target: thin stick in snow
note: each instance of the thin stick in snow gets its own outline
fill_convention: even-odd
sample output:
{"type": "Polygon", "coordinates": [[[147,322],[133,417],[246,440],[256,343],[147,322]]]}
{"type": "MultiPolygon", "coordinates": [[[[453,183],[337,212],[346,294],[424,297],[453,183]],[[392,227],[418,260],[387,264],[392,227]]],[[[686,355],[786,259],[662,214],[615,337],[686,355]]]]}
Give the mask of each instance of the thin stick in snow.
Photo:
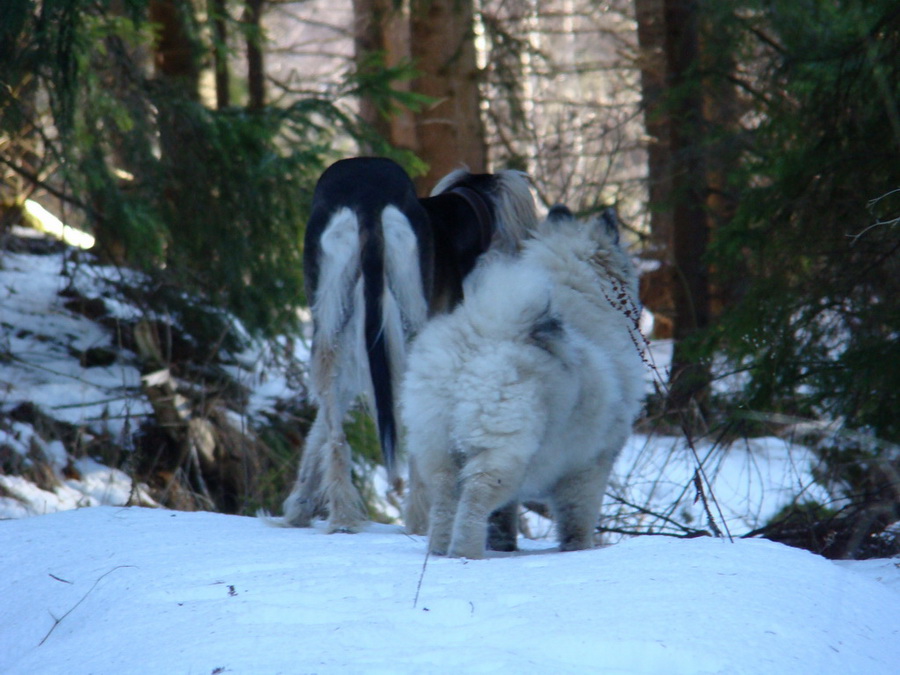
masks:
{"type": "MultiPolygon", "coordinates": [[[[135,567],[132,565],[120,565],[109,570],[96,579],[88,591],[67,611],[59,618],[51,616],[54,620],[54,624],[44,637],[38,644],[39,647],[45,643],[57,626],[75,610],[90,594],[96,587],[102,579],[116,570],[128,567],[135,567]]],[[[52,575],[54,579],[60,579],[52,575]]]]}
{"type": "Polygon", "coordinates": [[[428,560],[430,555],[430,548],[426,549],[426,553],[421,570],[418,582],[414,599],[413,608],[416,608],[427,565],[428,560]]]}

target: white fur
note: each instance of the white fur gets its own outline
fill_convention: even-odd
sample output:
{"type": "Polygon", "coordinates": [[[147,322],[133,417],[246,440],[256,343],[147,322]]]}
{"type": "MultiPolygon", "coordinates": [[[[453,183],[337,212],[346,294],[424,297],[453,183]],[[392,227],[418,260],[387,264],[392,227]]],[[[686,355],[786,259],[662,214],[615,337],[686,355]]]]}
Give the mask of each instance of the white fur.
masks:
{"type": "Polygon", "coordinates": [[[346,293],[353,288],[354,277],[359,276],[359,227],[356,215],[350,208],[342,208],[333,215],[321,238],[321,277],[316,296],[313,300],[312,311],[316,319],[316,329],[323,340],[333,340],[340,329],[344,315],[352,310],[353,298],[346,293]]]}
{"type": "Polygon", "coordinates": [[[518,260],[493,259],[476,272],[463,303],[453,314],[432,320],[413,345],[401,396],[402,418],[408,429],[407,443],[426,494],[412,494],[410,500],[430,502],[429,548],[434,553],[473,558],[484,556],[488,514],[512,500],[546,500],[554,512],[562,551],[592,547],[593,533],[610,470],[628,435],[641,402],[643,365],[632,318],[622,310],[638,305],[635,268],[599,221],[585,226],[567,217],[546,221],[518,260]]]}
{"type": "MultiPolygon", "coordinates": [[[[294,526],[308,526],[316,515],[328,513],[328,532],[357,532],[367,517],[365,505],[352,481],[352,463],[351,450],[343,431],[344,418],[358,398],[362,398],[370,411],[375,409],[373,385],[365,346],[363,282],[360,266],[360,237],[357,217],[350,209],[344,208],[335,213],[321,237],[320,276],[317,293],[312,305],[314,325],[313,350],[310,376],[313,395],[319,404],[319,412],[308,435],[296,483],[284,504],[285,523],[294,526]]],[[[417,242],[408,219],[395,207],[387,206],[382,213],[381,223],[385,246],[385,279],[383,301],[383,325],[395,383],[399,381],[405,366],[407,342],[424,324],[427,312],[420,271],[417,242]]]]}
{"type": "Polygon", "coordinates": [[[396,207],[388,205],[383,211],[382,219],[385,247],[385,295],[396,301],[396,305],[401,314],[400,320],[407,333],[414,334],[425,324],[428,311],[426,296],[422,287],[418,243],[407,218],[396,207]]]}
{"type": "Polygon", "coordinates": [[[517,251],[521,245],[534,231],[538,225],[527,177],[522,171],[505,170],[496,173],[501,185],[499,192],[500,198],[496,204],[498,230],[495,234],[493,248],[508,252],[517,251]]]}
{"type": "Polygon", "coordinates": [[[438,182],[433,188],[430,194],[431,196],[435,196],[441,194],[446,191],[452,186],[469,174],[468,169],[460,168],[451,172],[438,181],[438,182]]]}

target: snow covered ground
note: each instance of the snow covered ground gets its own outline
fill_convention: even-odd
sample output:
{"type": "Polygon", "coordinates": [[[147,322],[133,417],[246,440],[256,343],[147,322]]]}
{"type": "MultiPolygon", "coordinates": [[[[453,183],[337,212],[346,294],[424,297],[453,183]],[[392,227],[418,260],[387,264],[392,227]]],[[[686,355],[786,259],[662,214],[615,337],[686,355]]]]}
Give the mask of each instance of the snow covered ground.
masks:
{"type": "MultiPolygon", "coordinates": [[[[75,261],[62,253],[38,254],[0,250],[0,413],[6,414],[23,404],[34,404],[46,418],[78,427],[84,447],[103,437],[127,446],[127,435],[134,432],[145,418],[155,414],[142,385],[139,357],[119,344],[114,330],[89,318],[72,306],[100,299],[109,319],[134,320],[148,315],[147,311],[125,301],[116,287],[126,281],[137,284],[139,276],[127,270],[75,261]],[[95,349],[107,352],[113,362],[85,364],[85,356],[95,349]]],[[[36,515],[85,506],[125,504],[131,498],[149,506],[154,501],[121,470],[102,465],[89,457],[69,457],[61,442],[44,440],[33,423],[12,420],[0,414],[0,519],[36,515]],[[57,482],[51,489],[17,475],[4,475],[4,462],[31,467],[37,453],[51,465],[57,482]]],[[[228,368],[232,377],[250,390],[249,414],[258,413],[288,391],[283,372],[263,367],[265,345],[261,345],[228,368]]],[[[13,231],[17,237],[40,237],[33,231],[17,227],[13,231]]]]}
{"type": "Polygon", "coordinates": [[[900,662],[900,571],[895,560],[835,563],[803,551],[762,540],[636,538],[592,551],[563,553],[532,543],[529,551],[474,561],[426,557],[426,540],[404,535],[396,526],[374,526],[359,535],[327,535],[316,529],[276,529],[261,519],[155,509],[98,507],[0,523],[0,671],[9,675],[171,673],[199,674],[408,673],[790,673],[894,675],[900,662]]]}
{"type": "MultiPolygon", "coordinates": [[[[0,426],[0,461],[27,466],[38,449],[54,475],[42,487],[21,475],[0,472],[0,673],[261,673],[870,673],[900,673],[900,559],[838,563],[767,541],[608,536],[612,546],[565,555],[553,550],[549,522],[533,516],[528,520],[536,540],[521,540],[522,552],[473,562],[425,557],[425,538],[405,536],[399,526],[374,525],[360,535],[325,535],[321,531],[272,528],[263,519],[121,507],[130,499],[153,503],[126,474],[86,456],[72,457],[59,441],[44,441],[32,424],[5,419],[0,426]]],[[[68,308],[59,291],[69,284],[89,298],[120,271],[83,265],[72,278],[61,274],[62,256],[0,253],[0,413],[32,401],[48,417],[79,426],[81,434],[118,438],[152,410],[142,393],[137,358],[112,344],[109,331],[68,308]],[[95,347],[119,349],[114,364],[86,366],[78,357],[95,347]]],[[[631,438],[616,467],[603,523],[618,528],[667,528],[648,510],[704,530],[707,517],[692,485],[699,458],[712,487],[714,518],[736,536],[758,526],[797,496],[827,499],[811,479],[815,458],[805,447],[780,438],[745,439],[725,448],[698,441],[695,455],[679,438],[638,434],[631,438]]],[[[252,353],[237,370],[251,390],[249,416],[267,407],[285,388],[278,372],[256,369],[252,353]]],[[[106,299],[117,316],[127,317],[135,308],[106,299]]],[[[666,345],[655,345],[659,367],[666,362],[666,345]]]]}

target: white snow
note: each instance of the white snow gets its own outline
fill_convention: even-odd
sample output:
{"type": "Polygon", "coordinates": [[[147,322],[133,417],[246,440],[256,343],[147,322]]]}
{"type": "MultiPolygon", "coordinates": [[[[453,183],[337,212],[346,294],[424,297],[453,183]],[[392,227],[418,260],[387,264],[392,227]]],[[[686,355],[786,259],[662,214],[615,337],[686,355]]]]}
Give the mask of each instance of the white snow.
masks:
{"type": "MultiPolygon", "coordinates": [[[[425,558],[426,539],[404,535],[399,526],[372,525],[359,535],[326,535],[321,531],[277,528],[255,518],[120,507],[128,501],[153,502],[126,474],[87,457],[70,457],[59,441],[45,442],[30,424],[9,420],[0,431],[0,445],[10,460],[31,468],[35,452],[47,458],[57,484],[48,490],[20,475],[0,475],[0,674],[252,673],[866,673],[900,673],[900,559],[838,563],[767,541],[608,536],[612,546],[564,555],[552,549],[551,524],[532,514],[528,523],[537,540],[521,539],[523,552],[476,561],[425,558]]],[[[140,391],[140,372],[125,353],[110,367],[82,368],[76,355],[89,347],[112,345],[108,330],[64,308],[61,254],[34,256],[0,251],[0,408],[5,411],[30,401],[50,416],[78,425],[83,434],[124,434],[152,410],[140,391]]],[[[779,438],[748,439],[724,448],[699,440],[693,451],[681,439],[636,433],[619,459],[604,510],[607,526],[677,532],[649,511],[704,530],[709,525],[692,483],[699,456],[712,487],[714,517],[736,536],[760,525],[798,495],[826,501],[831,498],[812,482],[815,457],[808,449],[779,438]]],[[[284,372],[266,367],[270,354],[249,350],[231,370],[251,389],[251,415],[267,408],[287,389],[284,372]]],[[[83,266],[75,272],[75,284],[90,296],[119,270],[83,266]]],[[[131,318],[138,309],[107,297],[115,317],[131,318]]],[[[654,343],[656,363],[664,370],[670,344],[654,343]]]]}
{"type": "MultiPolygon", "coordinates": [[[[101,297],[111,317],[129,320],[149,315],[108,290],[111,282],[139,283],[141,275],[126,269],[74,261],[59,253],[36,255],[0,250],[0,411],[7,413],[23,403],[34,404],[45,416],[76,426],[86,442],[102,434],[122,442],[153,410],[142,389],[137,355],[118,346],[113,331],[67,308],[63,290],[71,286],[87,298],[101,297]],[[119,355],[111,366],[83,367],[78,356],[92,347],[104,347],[119,355]]],[[[128,502],[151,505],[154,501],[122,471],[102,465],[88,457],[70,458],[59,441],[45,443],[30,424],[12,421],[4,428],[0,425],[0,452],[5,448],[21,457],[24,467],[34,466],[29,454],[35,444],[51,467],[58,484],[47,490],[18,475],[4,475],[0,468],[0,518],[16,518],[87,506],[122,505],[128,502]],[[67,466],[77,469],[67,478],[62,472],[67,466]]],[[[240,356],[243,365],[228,368],[234,377],[252,389],[250,415],[272,408],[278,394],[288,392],[282,372],[266,367],[274,356],[263,346],[255,345],[240,356]]],[[[15,236],[36,236],[27,229],[14,227],[15,236]]],[[[298,360],[309,356],[305,347],[297,344],[298,360]]]]}
{"type": "Polygon", "coordinates": [[[151,412],[149,404],[133,395],[140,388],[140,373],[136,367],[126,362],[107,367],[84,368],[76,355],[92,347],[113,347],[113,337],[96,323],[65,308],[65,299],[58,294],[69,279],[59,273],[64,264],[61,254],[36,256],[5,251],[0,256],[0,350],[12,358],[0,358],[0,405],[8,409],[23,401],[35,402],[55,418],[74,424],[85,424],[97,431],[119,436],[127,419],[132,421],[151,412]]]}
{"type": "Polygon", "coordinates": [[[98,507],[0,523],[0,671],[7,674],[250,673],[740,673],[895,674],[900,663],[900,572],[890,560],[877,567],[833,563],[809,553],[763,540],[636,538],[605,548],[567,554],[544,548],[477,561],[425,558],[426,540],[404,535],[396,526],[374,526],[359,535],[327,535],[317,529],[276,529],[262,519],[153,509],[98,507]]]}
{"type": "MultiPolygon", "coordinates": [[[[698,501],[692,478],[700,462],[712,488],[710,508],[718,525],[735,535],[743,534],[764,524],[795,499],[800,502],[814,500],[824,504],[836,504],[836,498],[813,481],[813,470],[820,461],[810,449],[781,438],[765,437],[742,439],[726,445],[717,445],[705,440],[694,441],[695,455],[683,438],[641,434],[634,434],[628,441],[615,466],[609,492],[627,503],[644,506],[655,513],[665,513],[683,523],[702,529],[707,528],[703,502],[698,501]]],[[[605,517],[621,520],[627,508],[606,507],[605,517]]],[[[646,525],[650,518],[645,515],[634,522],[646,525]]]]}

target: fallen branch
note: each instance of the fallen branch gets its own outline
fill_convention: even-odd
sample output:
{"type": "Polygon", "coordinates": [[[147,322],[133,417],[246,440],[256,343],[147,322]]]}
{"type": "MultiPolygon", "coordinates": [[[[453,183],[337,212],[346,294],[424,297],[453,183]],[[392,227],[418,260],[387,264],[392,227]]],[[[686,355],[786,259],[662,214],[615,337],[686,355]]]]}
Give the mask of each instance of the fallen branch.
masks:
{"type": "MultiPolygon", "coordinates": [[[[132,565],[121,565],[111,569],[96,579],[88,591],[67,611],[59,618],[51,616],[54,620],[54,624],[39,643],[39,647],[45,643],[57,626],[73,612],[91,593],[94,590],[101,580],[116,570],[128,567],[136,567],[132,565]]],[[[51,575],[54,579],[61,580],[57,577],[51,575]]]]}

